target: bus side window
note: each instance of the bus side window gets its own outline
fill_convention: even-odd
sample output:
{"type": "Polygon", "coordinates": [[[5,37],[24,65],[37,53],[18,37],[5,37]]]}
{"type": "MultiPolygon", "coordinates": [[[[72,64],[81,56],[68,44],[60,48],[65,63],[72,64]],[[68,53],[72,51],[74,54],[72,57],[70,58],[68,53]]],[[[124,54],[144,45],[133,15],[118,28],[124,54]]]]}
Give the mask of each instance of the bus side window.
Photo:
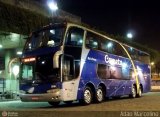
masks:
{"type": "Polygon", "coordinates": [[[115,53],[113,53],[119,56],[125,57],[129,58],[128,57],[126,53],[122,47],[121,46],[121,45],[115,42],[115,53]]]}
{"type": "Polygon", "coordinates": [[[97,71],[98,77],[101,79],[106,79],[110,78],[110,73],[109,66],[102,64],[98,64],[97,71]]]}
{"type": "Polygon", "coordinates": [[[127,49],[132,59],[135,60],[137,59],[137,52],[134,48],[130,47],[127,47],[127,49]]]}
{"type": "MultiPolygon", "coordinates": [[[[68,80],[73,80],[71,79],[77,78],[80,72],[80,65],[81,55],[83,42],[84,30],[80,28],[76,27],[70,27],[68,30],[67,34],[64,48],[64,52],[65,56],[69,56],[65,58],[66,60],[67,62],[65,63],[66,67],[66,71],[62,73],[67,73],[63,76],[66,76],[65,80],[67,80],[68,77],[68,80]],[[74,78],[73,76],[74,74],[74,78]],[[68,70],[70,71],[67,71],[68,70]]],[[[65,67],[62,68],[65,69],[65,67]]]]}
{"type": "Polygon", "coordinates": [[[94,49],[98,49],[99,45],[98,40],[96,35],[89,32],[87,32],[86,40],[85,43],[87,48],[94,49]]]}
{"type": "Polygon", "coordinates": [[[115,48],[114,47],[115,45],[113,41],[109,40],[108,40],[101,38],[100,43],[101,41],[101,47],[100,45],[101,49],[100,47],[101,50],[106,52],[109,53],[114,54],[115,52],[115,48]]]}
{"type": "Polygon", "coordinates": [[[86,46],[89,48],[94,49],[98,49],[98,42],[92,38],[89,39],[89,37],[86,41],[86,46]]]}
{"type": "Polygon", "coordinates": [[[70,27],[69,33],[67,35],[66,45],[74,46],[78,46],[81,47],[83,42],[83,31],[82,30],[78,28],[72,27],[71,29],[70,27]]]}
{"type": "Polygon", "coordinates": [[[138,60],[144,63],[149,64],[150,63],[150,59],[149,55],[148,55],[145,53],[141,51],[138,51],[138,60]]]}

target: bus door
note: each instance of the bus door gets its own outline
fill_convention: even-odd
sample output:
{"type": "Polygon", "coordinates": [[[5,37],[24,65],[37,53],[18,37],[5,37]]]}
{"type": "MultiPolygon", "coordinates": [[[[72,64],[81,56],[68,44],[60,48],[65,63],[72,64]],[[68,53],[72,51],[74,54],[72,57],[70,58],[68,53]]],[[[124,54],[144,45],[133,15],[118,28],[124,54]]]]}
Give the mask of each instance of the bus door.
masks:
{"type": "Polygon", "coordinates": [[[70,27],[67,33],[64,48],[64,53],[62,61],[62,76],[63,86],[62,84],[63,90],[63,99],[64,101],[75,100],[77,99],[77,95],[79,82],[80,78],[79,79],[80,65],[81,54],[82,50],[83,40],[84,31],[82,29],[74,27],[70,27]]]}

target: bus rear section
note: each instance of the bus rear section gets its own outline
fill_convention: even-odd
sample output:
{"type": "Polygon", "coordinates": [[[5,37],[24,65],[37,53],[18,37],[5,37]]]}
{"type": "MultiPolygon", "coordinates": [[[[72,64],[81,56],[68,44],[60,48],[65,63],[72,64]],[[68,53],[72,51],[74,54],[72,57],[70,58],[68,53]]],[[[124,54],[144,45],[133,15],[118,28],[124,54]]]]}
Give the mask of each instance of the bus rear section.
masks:
{"type": "Polygon", "coordinates": [[[123,96],[128,95],[133,98],[142,96],[142,93],[145,93],[150,91],[150,68],[149,55],[146,53],[130,46],[125,45],[108,37],[96,33],[93,31],[89,30],[86,32],[85,43],[82,53],[83,67],[81,75],[80,83],[79,87],[80,87],[81,92],[78,93],[78,99],[82,99],[82,101],[88,104],[94,101],[98,102],[102,102],[105,98],[106,97],[119,97],[123,96]]]}

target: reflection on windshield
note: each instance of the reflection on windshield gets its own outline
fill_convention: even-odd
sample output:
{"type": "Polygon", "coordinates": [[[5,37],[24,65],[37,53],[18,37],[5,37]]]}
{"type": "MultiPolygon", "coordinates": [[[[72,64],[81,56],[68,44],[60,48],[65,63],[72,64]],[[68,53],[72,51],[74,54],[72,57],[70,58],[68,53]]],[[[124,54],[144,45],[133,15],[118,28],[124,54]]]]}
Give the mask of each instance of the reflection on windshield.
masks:
{"type": "Polygon", "coordinates": [[[28,80],[32,80],[33,78],[33,69],[34,71],[33,66],[32,64],[23,64],[22,69],[23,70],[22,73],[22,79],[28,80]]]}
{"type": "Polygon", "coordinates": [[[59,28],[55,28],[47,29],[39,31],[33,33],[30,39],[27,43],[25,49],[26,50],[32,50],[36,49],[40,47],[54,47],[60,45],[61,41],[63,36],[64,28],[60,28],[59,26],[59,28]]]}

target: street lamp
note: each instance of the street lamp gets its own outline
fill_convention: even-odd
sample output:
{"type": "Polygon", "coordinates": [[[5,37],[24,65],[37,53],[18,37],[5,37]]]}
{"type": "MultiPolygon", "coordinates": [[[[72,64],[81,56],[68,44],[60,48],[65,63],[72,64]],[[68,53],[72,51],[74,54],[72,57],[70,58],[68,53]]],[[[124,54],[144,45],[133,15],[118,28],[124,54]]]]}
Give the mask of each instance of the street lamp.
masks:
{"type": "Polygon", "coordinates": [[[54,17],[56,18],[57,16],[56,12],[58,9],[57,3],[53,0],[48,0],[47,4],[49,8],[51,11],[51,17],[53,21],[55,20],[54,17]]]}
{"type": "Polygon", "coordinates": [[[151,66],[152,66],[156,63],[153,62],[151,62],[151,66]]]}
{"type": "Polygon", "coordinates": [[[130,31],[128,34],[127,32],[127,38],[131,39],[132,37],[133,39],[133,35],[130,31]]]}
{"type": "Polygon", "coordinates": [[[57,3],[53,0],[48,0],[47,4],[52,13],[52,18],[53,16],[53,12],[56,12],[58,9],[57,3]]]}

